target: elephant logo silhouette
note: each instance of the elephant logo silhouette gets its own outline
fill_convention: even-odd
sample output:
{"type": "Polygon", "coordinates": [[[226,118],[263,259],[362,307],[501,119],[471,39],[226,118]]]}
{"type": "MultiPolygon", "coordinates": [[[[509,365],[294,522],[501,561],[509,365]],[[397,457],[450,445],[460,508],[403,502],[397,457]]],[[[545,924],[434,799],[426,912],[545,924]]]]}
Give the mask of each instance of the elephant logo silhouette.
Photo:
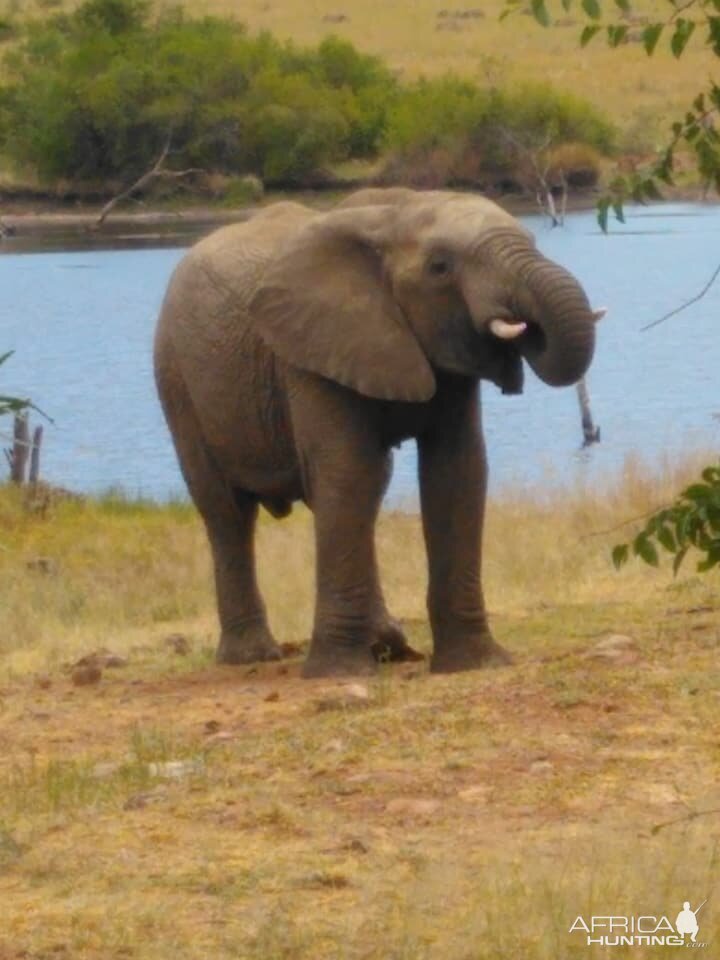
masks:
{"type": "Polygon", "coordinates": [[[678,915],[675,923],[678,935],[684,939],[686,935],[690,935],[691,942],[695,943],[699,927],[697,919],[697,915],[702,907],[707,901],[705,900],[694,910],[691,909],[689,901],[684,901],[682,910],[678,915]]]}

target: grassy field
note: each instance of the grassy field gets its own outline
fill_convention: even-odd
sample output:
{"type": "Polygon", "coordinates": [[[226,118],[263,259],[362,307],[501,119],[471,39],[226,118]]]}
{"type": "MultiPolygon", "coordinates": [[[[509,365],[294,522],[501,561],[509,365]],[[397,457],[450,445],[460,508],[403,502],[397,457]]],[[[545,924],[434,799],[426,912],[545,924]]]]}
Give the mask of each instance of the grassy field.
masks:
{"type": "MultiPolygon", "coordinates": [[[[717,736],[720,628],[716,580],[694,577],[691,563],[679,578],[635,564],[616,575],[607,550],[627,530],[596,534],[667,500],[688,472],[657,470],[652,478],[631,464],[620,481],[602,491],[509,494],[491,504],[486,555],[486,590],[496,636],[517,656],[513,668],[448,677],[429,676],[422,664],[387,668],[358,688],[337,682],[300,680],[298,656],[258,668],[218,668],[211,661],[216,628],[207,551],[198,519],[184,504],[160,508],[118,500],[50,502],[0,490],[0,959],[252,960],[478,960],[656,956],[658,948],[588,949],[581,934],[567,932],[578,914],[667,914],[673,921],[686,898],[695,906],[707,896],[698,939],[714,947],[720,939],[717,872],[720,759],[717,736]],[[72,663],[97,651],[126,659],[89,686],[72,683],[72,663]]],[[[259,549],[264,590],[279,641],[302,645],[311,618],[311,526],[308,514],[299,510],[286,522],[263,521],[259,549]]],[[[389,602],[418,648],[430,649],[423,606],[424,564],[417,517],[385,514],[377,536],[389,602]]]]}
{"type": "MultiPolygon", "coordinates": [[[[578,17],[562,17],[563,26],[543,30],[527,16],[517,15],[502,23],[497,19],[503,7],[503,0],[488,0],[480,5],[472,0],[254,0],[185,0],[185,6],[195,14],[210,13],[236,16],[255,30],[268,29],[280,37],[312,45],[330,32],[348,38],[362,50],[380,55],[406,78],[455,71],[478,80],[542,78],[584,96],[612,113],[631,133],[627,148],[632,149],[632,137],[645,141],[648,126],[666,126],[678,111],[688,107],[700,84],[713,71],[717,59],[703,47],[701,39],[693,40],[681,61],[674,60],[668,50],[661,49],[649,60],[639,43],[631,43],[617,51],[608,49],[601,37],[581,51],[577,40],[585,21],[578,17]]],[[[77,6],[76,0],[23,0],[22,11],[40,13],[77,6]]],[[[634,16],[663,16],[668,5],[658,0],[640,0],[633,4],[634,16]]],[[[17,6],[17,0],[0,0],[7,10],[17,6]]]]}

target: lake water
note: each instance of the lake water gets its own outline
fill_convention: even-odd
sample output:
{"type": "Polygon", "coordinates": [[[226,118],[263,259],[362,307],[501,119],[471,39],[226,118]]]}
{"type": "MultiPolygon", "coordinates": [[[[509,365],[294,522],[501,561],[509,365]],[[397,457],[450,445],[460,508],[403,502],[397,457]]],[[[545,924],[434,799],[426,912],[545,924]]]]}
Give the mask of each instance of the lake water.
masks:
{"type": "MultiPolygon", "coordinates": [[[[720,206],[672,205],[628,209],[626,226],[613,224],[610,235],[600,234],[592,211],[569,215],[564,228],[552,230],[540,217],[524,217],[545,253],[571,270],[583,282],[593,304],[610,307],[599,329],[599,346],[588,380],[594,418],[602,432],[602,442],[582,452],[577,396],[573,388],[554,390],[544,386],[528,372],[523,396],[505,398],[490,383],[483,386],[484,423],[491,469],[491,489],[590,482],[620,469],[627,456],[637,454],[651,462],[661,457],[681,457],[687,450],[717,449],[720,427],[720,281],[696,304],[652,330],[642,333],[641,328],[700,292],[720,262],[720,206]]],[[[183,248],[63,251],[12,254],[12,244],[6,244],[0,257],[0,353],[14,349],[15,355],[0,368],[0,393],[28,395],[56,421],[45,425],[42,471],[44,479],[79,491],[100,491],[111,486],[158,499],[184,495],[184,487],[155,393],[150,359],[155,318],[172,269],[183,254],[183,248]]],[[[395,453],[395,472],[387,501],[392,505],[413,505],[417,496],[415,449],[409,442],[395,453]]],[[[6,445],[9,419],[0,420],[0,445],[6,445]]]]}

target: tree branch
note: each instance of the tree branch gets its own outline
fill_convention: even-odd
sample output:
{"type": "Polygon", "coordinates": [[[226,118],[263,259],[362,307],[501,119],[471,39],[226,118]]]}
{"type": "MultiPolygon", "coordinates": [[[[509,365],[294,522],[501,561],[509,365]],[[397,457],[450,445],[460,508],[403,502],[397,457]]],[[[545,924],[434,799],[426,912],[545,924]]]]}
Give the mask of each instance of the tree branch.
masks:
{"type": "Polygon", "coordinates": [[[718,265],[710,279],[703,288],[700,293],[667,313],[658,319],[640,328],[640,332],[644,332],[657,326],[702,299],[709,290],[720,274],[720,265],[718,265]]]}
{"type": "Polygon", "coordinates": [[[109,214],[117,205],[143,189],[153,180],[157,178],[174,179],[180,179],[196,173],[206,173],[202,168],[190,168],[180,171],[164,170],[164,165],[170,152],[173,135],[171,131],[168,135],[166,141],[160,154],[152,167],[127,188],[107,202],[102,209],[92,229],[98,230],[104,223],[109,214]]]}

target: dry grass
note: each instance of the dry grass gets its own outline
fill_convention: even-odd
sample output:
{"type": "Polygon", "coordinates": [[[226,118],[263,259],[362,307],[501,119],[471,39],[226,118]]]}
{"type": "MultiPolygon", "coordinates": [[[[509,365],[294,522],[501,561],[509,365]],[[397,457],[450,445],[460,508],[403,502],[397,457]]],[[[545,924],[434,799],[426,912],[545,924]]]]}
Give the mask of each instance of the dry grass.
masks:
{"type": "MultiPolygon", "coordinates": [[[[625,123],[647,111],[671,120],[675,112],[688,107],[703,79],[711,74],[717,59],[699,40],[693,42],[681,60],[676,62],[668,51],[660,50],[649,60],[638,43],[629,44],[620,51],[609,50],[600,37],[582,52],[577,41],[584,21],[579,18],[576,24],[543,30],[527,17],[518,15],[503,23],[498,22],[503,0],[489,0],[481,5],[471,0],[404,0],[393,2],[362,0],[242,0],[185,0],[185,6],[196,14],[211,13],[237,16],[255,30],[266,29],[300,44],[314,44],[330,32],[348,38],[362,50],[380,55],[406,77],[455,71],[482,81],[489,77],[513,80],[540,78],[584,96],[608,110],[625,123]],[[485,16],[460,18],[437,16],[442,11],[460,12],[480,10],[485,16]]],[[[22,12],[39,13],[78,6],[77,0],[22,0],[22,12]]],[[[640,0],[632,5],[636,15],[664,15],[666,6],[650,0],[640,0]]],[[[6,10],[17,4],[17,0],[4,0],[6,10]]]]}
{"type": "MultiPolygon", "coordinates": [[[[716,736],[720,689],[716,668],[720,629],[713,581],[632,566],[618,576],[608,565],[608,548],[620,533],[583,538],[667,500],[684,471],[647,472],[632,464],[618,482],[602,491],[510,495],[490,506],[485,582],[496,635],[518,656],[515,668],[441,678],[413,666],[386,669],[368,685],[369,700],[344,702],[341,684],[298,679],[298,660],[257,668],[217,668],[210,663],[215,627],[207,554],[200,525],[187,506],[151,507],[111,499],[28,510],[15,490],[0,489],[0,958],[238,960],[336,960],[481,960],[503,956],[543,960],[589,956],[581,937],[566,932],[578,913],[668,913],[709,896],[698,938],[718,944],[717,813],[689,820],[688,813],[719,808],[720,755],[716,736]],[[97,686],[73,687],[62,665],[101,646],[129,657],[127,667],[106,671],[97,686]],[[628,633],[635,645],[615,660],[587,656],[608,633],[628,633]],[[163,641],[180,631],[192,642],[189,656],[179,657],[163,641]]],[[[310,518],[299,510],[289,521],[262,524],[260,550],[264,589],[279,640],[298,641],[307,635],[312,591],[310,518]]],[[[417,517],[387,514],[380,523],[379,544],[389,602],[420,648],[429,649],[423,608],[424,565],[417,517]]],[[[658,949],[636,947],[607,954],[649,959],[658,949]]]]}

